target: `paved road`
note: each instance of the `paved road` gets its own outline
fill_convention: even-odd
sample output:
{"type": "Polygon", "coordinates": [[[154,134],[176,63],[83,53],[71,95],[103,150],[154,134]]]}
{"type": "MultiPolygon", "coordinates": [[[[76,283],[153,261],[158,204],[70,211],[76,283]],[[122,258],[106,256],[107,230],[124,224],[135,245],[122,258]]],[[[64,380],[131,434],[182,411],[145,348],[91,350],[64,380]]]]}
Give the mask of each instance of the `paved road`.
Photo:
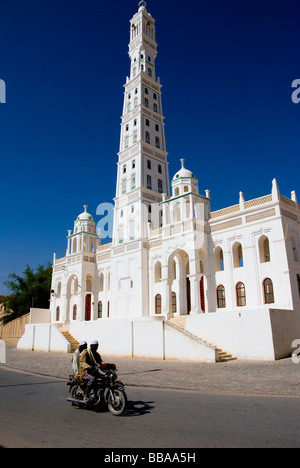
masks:
{"type": "Polygon", "coordinates": [[[128,409],[123,417],[117,418],[106,412],[98,413],[73,407],[66,402],[67,392],[66,382],[56,378],[31,374],[10,369],[0,366],[0,445],[13,448],[25,447],[40,448],[82,447],[91,448],[161,448],[244,447],[291,447],[300,448],[300,425],[299,418],[300,402],[298,397],[253,396],[224,394],[210,394],[192,391],[131,387],[127,387],[129,402],[128,409]]]}

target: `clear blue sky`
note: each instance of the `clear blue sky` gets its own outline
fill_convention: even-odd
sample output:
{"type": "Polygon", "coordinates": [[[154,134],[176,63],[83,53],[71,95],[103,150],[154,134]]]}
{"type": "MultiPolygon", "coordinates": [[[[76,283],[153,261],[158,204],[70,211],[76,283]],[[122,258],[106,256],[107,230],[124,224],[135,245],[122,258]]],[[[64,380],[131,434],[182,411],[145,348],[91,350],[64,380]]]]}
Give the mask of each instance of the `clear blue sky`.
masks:
{"type": "MultiPolygon", "coordinates": [[[[123,86],[129,73],[129,21],[138,8],[138,0],[117,1],[86,0],[0,0],[0,79],[5,80],[7,88],[7,104],[0,104],[1,207],[0,250],[0,294],[6,293],[3,283],[10,272],[22,273],[27,264],[34,267],[52,260],[54,251],[59,257],[65,254],[67,229],[72,229],[74,220],[86,203],[97,222],[96,209],[101,202],[111,202],[115,194],[116,168],[123,100],[123,86]]],[[[291,103],[292,81],[300,78],[299,46],[300,42],[300,0],[202,0],[194,1],[148,0],[147,9],[156,20],[158,48],[157,71],[163,85],[163,109],[165,117],[167,146],[171,177],[179,168],[181,156],[186,159],[186,166],[194,172],[199,180],[200,193],[210,188],[213,211],[238,202],[239,191],[243,191],[247,200],[270,193],[273,177],[277,179],[281,193],[289,197],[292,190],[296,190],[300,201],[299,163],[300,105],[291,103]]]]}

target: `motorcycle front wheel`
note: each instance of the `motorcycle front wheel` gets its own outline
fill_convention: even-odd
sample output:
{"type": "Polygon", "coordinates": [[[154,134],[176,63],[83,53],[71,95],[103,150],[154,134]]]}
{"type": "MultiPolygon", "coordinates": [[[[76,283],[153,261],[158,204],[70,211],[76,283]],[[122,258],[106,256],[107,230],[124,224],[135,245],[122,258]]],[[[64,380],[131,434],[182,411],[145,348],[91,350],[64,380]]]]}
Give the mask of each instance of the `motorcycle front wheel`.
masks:
{"type": "MultiPolygon", "coordinates": [[[[83,400],[84,398],[84,393],[82,389],[81,389],[79,385],[75,385],[71,390],[71,398],[73,398],[77,400],[83,400]]],[[[76,406],[76,403],[72,403],[73,406],[76,406]]]]}
{"type": "Polygon", "coordinates": [[[120,389],[114,388],[112,392],[114,396],[114,400],[112,397],[110,393],[108,396],[108,408],[111,413],[116,416],[121,416],[124,412],[126,407],[127,401],[127,399],[126,395],[124,391],[120,389]]]}

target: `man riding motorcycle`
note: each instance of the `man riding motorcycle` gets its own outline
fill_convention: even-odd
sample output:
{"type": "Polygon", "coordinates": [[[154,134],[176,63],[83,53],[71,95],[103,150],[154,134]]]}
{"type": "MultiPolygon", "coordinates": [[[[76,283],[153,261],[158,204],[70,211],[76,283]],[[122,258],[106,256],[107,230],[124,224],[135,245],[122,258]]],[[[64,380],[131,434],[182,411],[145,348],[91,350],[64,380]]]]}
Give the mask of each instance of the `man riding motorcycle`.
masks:
{"type": "Polygon", "coordinates": [[[87,381],[87,386],[85,392],[84,400],[87,401],[89,400],[87,396],[88,392],[92,385],[95,379],[93,373],[96,367],[102,365],[103,361],[100,355],[97,351],[99,344],[97,340],[95,340],[90,343],[90,348],[83,351],[80,355],[80,376],[82,379],[87,381]]]}

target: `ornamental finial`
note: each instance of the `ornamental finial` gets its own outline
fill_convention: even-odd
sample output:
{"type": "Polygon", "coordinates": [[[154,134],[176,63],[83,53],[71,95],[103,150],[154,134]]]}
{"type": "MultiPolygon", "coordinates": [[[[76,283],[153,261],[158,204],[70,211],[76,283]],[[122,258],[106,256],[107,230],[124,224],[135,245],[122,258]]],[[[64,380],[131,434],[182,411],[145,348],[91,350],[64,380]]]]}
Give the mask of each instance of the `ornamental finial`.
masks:
{"type": "Polygon", "coordinates": [[[146,7],[147,4],[146,3],[144,0],[141,0],[138,5],[140,7],[146,7]]]}

